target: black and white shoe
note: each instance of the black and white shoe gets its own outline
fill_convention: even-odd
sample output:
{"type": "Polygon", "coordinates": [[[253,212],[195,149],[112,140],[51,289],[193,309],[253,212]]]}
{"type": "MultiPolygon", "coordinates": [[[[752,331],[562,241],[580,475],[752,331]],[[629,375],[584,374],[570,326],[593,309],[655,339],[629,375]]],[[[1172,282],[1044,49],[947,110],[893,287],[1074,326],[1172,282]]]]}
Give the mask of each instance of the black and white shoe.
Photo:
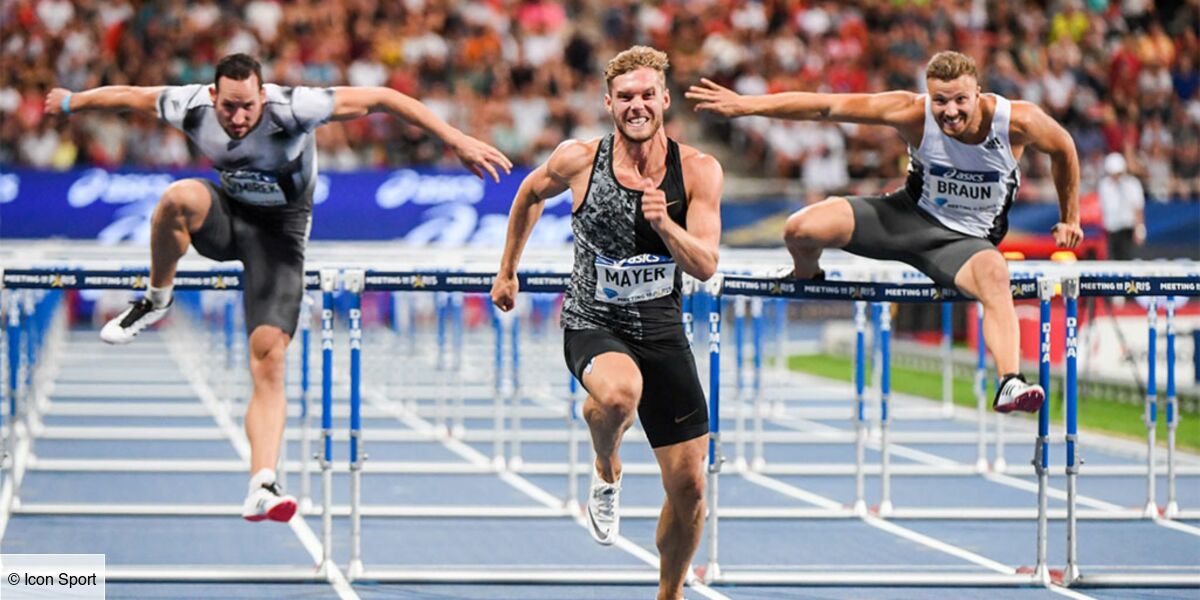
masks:
{"type": "Polygon", "coordinates": [[[163,318],[173,303],[173,300],[161,308],[155,308],[149,298],[144,297],[132,303],[130,308],[108,322],[101,331],[100,336],[103,341],[112,344],[122,345],[130,343],[142,330],[157,322],[163,318]]]}
{"type": "Polygon", "coordinates": [[[253,489],[249,492],[244,502],[242,516],[246,521],[256,522],[268,519],[273,521],[286,522],[293,517],[297,509],[297,500],[292,496],[284,494],[276,482],[270,482],[253,489]]]}
{"type": "Polygon", "coordinates": [[[997,390],[993,405],[995,411],[1001,413],[1008,413],[1015,410],[1032,413],[1037,412],[1045,401],[1045,392],[1040,385],[1027,383],[1020,374],[1006,376],[1002,381],[997,390]]]}

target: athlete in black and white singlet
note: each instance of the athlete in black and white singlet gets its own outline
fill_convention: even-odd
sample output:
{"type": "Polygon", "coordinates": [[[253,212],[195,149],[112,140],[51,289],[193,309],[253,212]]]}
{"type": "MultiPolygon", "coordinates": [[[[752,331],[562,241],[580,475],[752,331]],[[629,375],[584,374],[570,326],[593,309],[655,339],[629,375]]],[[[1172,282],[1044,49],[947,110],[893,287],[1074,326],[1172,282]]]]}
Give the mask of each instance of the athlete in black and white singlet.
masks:
{"type": "MultiPolygon", "coordinates": [[[[574,330],[603,329],[634,340],[654,340],[677,336],[681,331],[681,286],[682,276],[662,239],[644,219],[641,207],[642,191],[626,188],[617,181],[612,168],[614,135],[609,133],[598,145],[585,198],[572,217],[572,228],[575,236],[574,267],[562,309],[563,328],[574,330]]],[[[685,228],[688,203],[683,177],[678,143],[668,139],[666,175],[659,187],[666,195],[668,216],[685,228]]]]}
{"type": "Polygon", "coordinates": [[[317,159],[314,129],[330,120],[334,107],[334,92],[328,88],[286,87],[263,83],[266,99],[259,125],[240,139],[232,139],[218,122],[208,84],[166,87],[158,99],[158,114],[163,121],[183,131],[204,155],[211,160],[219,175],[221,190],[239,203],[249,206],[278,209],[284,212],[311,212],[317,173],[317,159]]]}

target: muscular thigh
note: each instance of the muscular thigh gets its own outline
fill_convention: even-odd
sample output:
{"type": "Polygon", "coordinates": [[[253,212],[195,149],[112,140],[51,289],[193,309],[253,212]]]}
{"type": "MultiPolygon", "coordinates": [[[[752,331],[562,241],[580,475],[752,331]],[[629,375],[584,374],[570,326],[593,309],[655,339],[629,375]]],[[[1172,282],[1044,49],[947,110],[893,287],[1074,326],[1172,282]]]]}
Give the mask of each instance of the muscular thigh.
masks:
{"type": "Polygon", "coordinates": [[[191,232],[191,243],[199,254],[213,260],[222,261],[234,260],[238,258],[234,229],[234,212],[231,206],[232,199],[212,181],[205,179],[193,179],[207,190],[211,202],[204,219],[199,228],[191,232]]]}
{"type": "Polygon", "coordinates": [[[684,337],[664,341],[643,342],[633,345],[643,377],[642,398],[638,408],[640,420],[652,447],[657,448],[673,445],[705,435],[709,429],[707,404],[699,379],[691,349],[684,337]]]}
{"type": "Polygon", "coordinates": [[[304,255],[307,238],[308,217],[292,215],[266,219],[259,216],[251,217],[243,215],[233,221],[238,257],[243,263],[243,293],[247,330],[252,331],[263,325],[275,326],[290,337],[294,335],[298,319],[304,284],[304,255]]]}

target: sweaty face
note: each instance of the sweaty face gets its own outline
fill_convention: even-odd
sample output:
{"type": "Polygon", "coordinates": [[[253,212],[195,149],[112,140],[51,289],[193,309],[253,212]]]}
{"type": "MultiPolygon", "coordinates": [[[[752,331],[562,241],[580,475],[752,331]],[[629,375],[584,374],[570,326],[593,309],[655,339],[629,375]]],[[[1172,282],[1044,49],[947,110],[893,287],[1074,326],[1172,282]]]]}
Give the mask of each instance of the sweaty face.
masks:
{"type": "Polygon", "coordinates": [[[257,76],[252,76],[244,80],[236,80],[224,77],[220,78],[216,88],[211,91],[218,121],[229,136],[234,139],[243,138],[257,125],[262,115],[266,92],[261,88],[257,76]]]}
{"type": "Polygon", "coordinates": [[[948,136],[957,137],[964,135],[971,120],[979,106],[979,86],[977,80],[968,74],[951,81],[946,81],[935,79],[927,79],[928,90],[930,95],[932,112],[941,130],[948,136]]]}
{"type": "Polygon", "coordinates": [[[623,137],[632,142],[643,142],[653,137],[662,127],[664,113],[671,103],[660,73],[650,68],[640,68],[614,78],[605,99],[606,107],[610,113],[617,130],[623,137]]]}

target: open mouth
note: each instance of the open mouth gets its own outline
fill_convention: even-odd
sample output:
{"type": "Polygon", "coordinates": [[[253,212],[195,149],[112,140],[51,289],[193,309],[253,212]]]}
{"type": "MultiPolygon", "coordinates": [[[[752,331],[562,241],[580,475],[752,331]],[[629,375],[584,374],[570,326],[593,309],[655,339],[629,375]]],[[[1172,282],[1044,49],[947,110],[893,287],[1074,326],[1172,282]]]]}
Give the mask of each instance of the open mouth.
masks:
{"type": "Polygon", "coordinates": [[[633,127],[638,127],[643,126],[649,124],[650,120],[648,116],[638,116],[626,120],[627,124],[633,127]]]}
{"type": "Polygon", "coordinates": [[[965,117],[962,115],[958,115],[953,117],[943,117],[942,122],[943,126],[950,128],[957,128],[965,121],[965,117]]]}

